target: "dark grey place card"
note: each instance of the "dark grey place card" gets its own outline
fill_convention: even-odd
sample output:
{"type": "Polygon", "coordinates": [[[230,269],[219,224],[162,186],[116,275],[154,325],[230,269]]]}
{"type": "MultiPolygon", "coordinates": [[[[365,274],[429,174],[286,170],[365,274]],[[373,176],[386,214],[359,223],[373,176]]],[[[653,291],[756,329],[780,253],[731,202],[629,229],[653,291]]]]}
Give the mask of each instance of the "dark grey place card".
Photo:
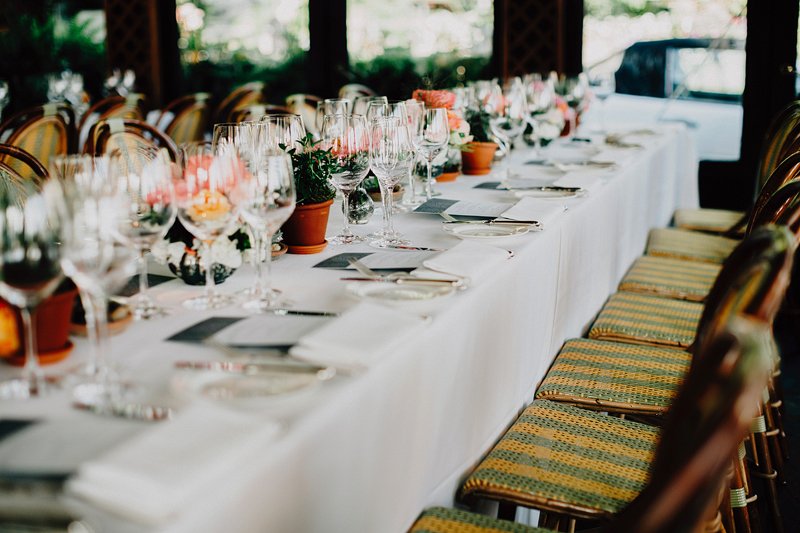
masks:
{"type": "Polygon", "coordinates": [[[458,202],[458,200],[435,198],[426,201],[415,209],[413,212],[427,214],[440,214],[458,202]]]}
{"type": "Polygon", "coordinates": [[[21,430],[37,422],[36,420],[14,419],[0,419],[0,441],[21,430]]]}
{"type": "MultiPolygon", "coordinates": [[[[120,296],[131,297],[139,292],[139,275],[134,275],[117,294],[120,296]]],[[[149,287],[153,287],[166,282],[176,279],[175,277],[152,274],[148,274],[147,277],[149,287]]]]}
{"type": "Polygon", "coordinates": [[[501,190],[505,190],[501,186],[501,182],[484,182],[472,187],[478,189],[501,190]]]}
{"type": "Polygon", "coordinates": [[[245,317],[211,317],[187,328],[173,335],[167,339],[168,341],[181,342],[201,343],[216,333],[229,326],[243,319],[245,317]]]}
{"type": "Polygon", "coordinates": [[[343,253],[332,256],[314,265],[313,268],[348,269],[346,268],[351,268],[348,261],[353,258],[356,259],[361,259],[370,255],[370,252],[356,253],[358,252],[346,252],[348,253],[343,253]]]}

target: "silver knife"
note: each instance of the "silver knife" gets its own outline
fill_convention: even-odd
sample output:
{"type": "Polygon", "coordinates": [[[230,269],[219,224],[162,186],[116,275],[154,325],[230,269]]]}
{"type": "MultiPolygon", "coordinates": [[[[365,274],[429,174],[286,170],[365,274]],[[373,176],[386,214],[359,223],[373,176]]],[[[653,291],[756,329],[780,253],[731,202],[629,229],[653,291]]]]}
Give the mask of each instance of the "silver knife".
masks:
{"type": "Polygon", "coordinates": [[[133,420],[146,421],[160,421],[167,420],[173,417],[173,413],[172,409],[168,407],[133,403],[123,403],[119,402],[94,404],[76,401],[71,405],[78,409],[85,410],[97,414],[107,416],[111,416],[133,420]]]}
{"type": "Polygon", "coordinates": [[[515,191],[525,191],[529,190],[534,191],[543,191],[566,192],[577,192],[583,189],[579,187],[575,187],[557,186],[539,186],[517,187],[506,187],[506,190],[515,191]]]}
{"type": "Polygon", "coordinates": [[[261,373],[277,372],[282,373],[316,374],[319,379],[329,379],[335,375],[335,368],[304,363],[295,364],[291,363],[286,364],[265,362],[210,361],[192,361],[184,360],[174,363],[175,368],[186,370],[203,370],[248,375],[255,375],[261,373]]]}
{"type": "Polygon", "coordinates": [[[539,226],[540,222],[533,220],[500,220],[494,219],[492,220],[472,220],[464,221],[460,220],[452,221],[445,221],[442,223],[447,225],[452,224],[471,224],[494,225],[512,225],[523,226],[527,225],[534,226],[539,226]]]}
{"type": "Polygon", "coordinates": [[[423,251],[438,252],[445,251],[442,249],[433,248],[427,247],[418,246],[402,245],[388,245],[384,248],[394,249],[414,251],[423,251]]]}
{"type": "Polygon", "coordinates": [[[418,278],[409,276],[410,277],[399,277],[401,278],[389,277],[378,278],[372,277],[348,277],[340,278],[340,280],[345,281],[374,282],[379,282],[401,284],[443,284],[458,287],[462,285],[463,280],[459,279],[418,278]]]}
{"type": "Polygon", "coordinates": [[[304,310],[298,310],[282,308],[278,308],[274,309],[269,309],[265,311],[277,315],[283,316],[287,315],[306,316],[312,316],[335,317],[340,315],[336,312],[326,311],[304,310]]]}

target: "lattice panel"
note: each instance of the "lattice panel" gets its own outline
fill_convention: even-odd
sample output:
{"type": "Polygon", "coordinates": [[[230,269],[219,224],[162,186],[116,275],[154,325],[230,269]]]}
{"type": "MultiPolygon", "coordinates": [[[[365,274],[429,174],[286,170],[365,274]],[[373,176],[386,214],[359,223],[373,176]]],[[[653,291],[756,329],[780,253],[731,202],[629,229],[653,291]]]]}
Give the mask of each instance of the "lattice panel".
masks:
{"type": "Polygon", "coordinates": [[[147,96],[148,103],[157,105],[160,100],[160,89],[158,85],[159,72],[157,11],[155,7],[156,0],[105,0],[107,32],[107,48],[110,68],[131,69],[136,73],[136,89],[147,96]]]}
{"type": "Polygon", "coordinates": [[[560,33],[559,0],[510,0],[507,9],[507,33],[505,37],[508,49],[507,58],[507,73],[511,76],[534,72],[546,72],[559,69],[559,40],[560,33]]]}

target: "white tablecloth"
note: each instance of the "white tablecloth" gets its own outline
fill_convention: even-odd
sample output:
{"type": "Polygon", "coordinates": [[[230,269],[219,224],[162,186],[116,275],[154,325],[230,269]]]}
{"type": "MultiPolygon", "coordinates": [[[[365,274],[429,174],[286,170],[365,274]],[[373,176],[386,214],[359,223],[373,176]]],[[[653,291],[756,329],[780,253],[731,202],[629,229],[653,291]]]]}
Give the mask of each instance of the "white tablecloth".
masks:
{"type": "MultiPolygon", "coordinates": [[[[675,208],[697,206],[697,155],[685,129],[667,126],[657,135],[642,138],[645,149],[609,151],[596,159],[617,159],[617,169],[596,171],[608,181],[585,197],[561,200],[568,209],[543,231],[491,243],[514,251],[515,256],[479,284],[430,304],[424,311],[433,321],[365,371],[338,377],[307,393],[281,402],[251,402],[226,407],[252,417],[254,431],[267,420],[280,422],[284,430],[243,454],[227,457],[227,472],[201,491],[196,500],[160,526],[145,526],[80,501],[72,502],[104,531],[228,531],[259,532],[405,531],[423,508],[435,504],[451,505],[459,483],[529,400],[565,338],[581,335],[632,261],[643,251],[649,228],[667,224],[675,208]]],[[[82,463],[99,458],[136,434],[160,429],[146,423],[104,418],[70,409],[67,392],[27,402],[0,402],[0,418],[38,418],[41,422],[0,442],[0,470],[73,470],[82,463]]],[[[242,315],[236,307],[211,313],[182,310],[178,302],[203,289],[187,287],[177,280],[151,289],[161,303],[175,306],[172,317],[133,325],[113,340],[113,359],[126,367],[135,380],[146,385],[150,401],[199,404],[200,400],[175,396],[174,360],[222,357],[208,348],[163,341],[171,334],[209,316],[242,315]]],[[[349,248],[329,247],[322,255],[281,257],[273,266],[274,283],[297,309],[345,310],[359,303],[346,292],[341,272],[310,267],[326,257],[344,251],[375,251],[362,245],[349,248]]],[[[398,216],[394,225],[418,245],[449,248],[459,241],[440,229],[440,219],[431,215],[407,214],[398,216]]],[[[436,184],[443,198],[515,202],[508,192],[472,188],[479,183],[501,179],[496,175],[460,178],[454,183],[436,184]]],[[[247,287],[251,278],[248,268],[242,268],[220,288],[229,292],[247,287]]],[[[50,371],[67,370],[86,357],[85,341],[77,340],[75,353],[50,371]]],[[[335,204],[328,234],[338,230],[342,214],[335,204]]],[[[363,234],[379,228],[379,216],[367,226],[354,227],[363,234]]],[[[530,154],[518,153],[510,164],[520,164],[530,154]]],[[[3,366],[0,378],[17,372],[3,366]]],[[[185,446],[202,446],[203,442],[187,442],[185,446]]]]}

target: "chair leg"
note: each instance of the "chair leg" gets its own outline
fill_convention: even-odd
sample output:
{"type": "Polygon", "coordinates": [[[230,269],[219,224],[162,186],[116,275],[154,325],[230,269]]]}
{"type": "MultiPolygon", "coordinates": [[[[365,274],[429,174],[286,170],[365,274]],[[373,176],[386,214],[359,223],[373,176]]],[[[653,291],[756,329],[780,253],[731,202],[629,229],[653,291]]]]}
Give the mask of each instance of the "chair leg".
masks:
{"type": "Polygon", "coordinates": [[[772,519],[772,531],[783,533],[784,531],[780,509],[778,505],[777,486],[776,480],[777,474],[773,467],[766,435],[766,425],[762,415],[756,419],[750,438],[752,443],[754,469],[751,473],[752,477],[761,479],[767,490],[758,492],[763,496],[761,505],[765,505],[772,519]]]}
{"type": "Polygon", "coordinates": [[[770,407],[768,400],[763,406],[767,432],[763,433],[768,443],[770,457],[773,467],[777,474],[777,482],[782,485],[786,484],[784,463],[784,455],[780,440],[781,429],[777,424],[773,416],[773,411],[770,407]]]}

